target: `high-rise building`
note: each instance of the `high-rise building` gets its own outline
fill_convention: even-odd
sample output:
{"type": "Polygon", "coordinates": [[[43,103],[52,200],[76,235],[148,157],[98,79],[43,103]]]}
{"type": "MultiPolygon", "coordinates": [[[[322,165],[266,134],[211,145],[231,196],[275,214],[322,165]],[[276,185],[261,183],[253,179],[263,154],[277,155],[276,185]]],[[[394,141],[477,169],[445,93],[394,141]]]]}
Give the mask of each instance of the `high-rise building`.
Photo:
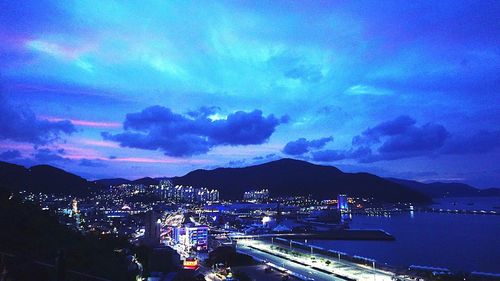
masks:
{"type": "Polygon", "coordinates": [[[343,194],[339,194],[338,196],[337,205],[337,209],[341,212],[348,212],[349,210],[348,202],[347,197],[347,196],[343,194]]]}
{"type": "Polygon", "coordinates": [[[210,194],[208,189],[206,188],[199,188],[201,189],[197,189],[196,193],[195,200],[197,203],[201,203],[209,201],[209,196],[210,194]]]}
{"type": "Polygon", "coordinates": [[[211,202],[215,202],[219,201],[219,191],[214,189],[210,190],[206,188],[198,188],[200,189],[195,189],[196,191],[195,202],[200,203],[211,202]]]}
{"type": "Polygon", "coordinates": [[[145,214],[145,225],[144,242],[149,245],[154,246],[158,245],[160,243],[161,227],[161,220],[158,215],[154,211],[150,211],[145,214]]]}
{"type": "Polygon", "coordinates": [[[161,180],[156,190],[158,196],[162,199],[167,200],[165,199],[170,199],[172,198],[171,195],[173,192],[173,185],[171,181],[169,180],[163,179],[165,180],[161,180]]]}
{"type": "Polygon", "coordinates": [[[176,185],[175,187],[171,186],[167,186],[166,199],[171,200],[175,202],[194,203],[204,203],[210,201],[214,202],[219,200],[219,191],[214,189],[215,190],[210,190],[206,188],[195,188],[191,186],[176,185]]]}
{"type": "Polygon", "coordinates": [[[211,190],[209,194],[209,201],[214,202],[218,202],[219,200],[219,191],[214,189],[215,190],[211,190]]]}
{"type": "Polygon", "coordinates": [[[206,251],[208,248],[208,226],[186,226],[184,227],[178,227],[173,230],[173,237],[172,237],[175,242],[184,246],[187,251],[193,249],[199,251],[206,251]]]}
{"type": "Polygon", "coordinates": [[[78,201],[75,199],[74,198],[71,202],[71,204],[70,217],[74,218],[75,227],[78,228],[79,228],[81,223],[80,212],[78,209],[78,201]]]}
{"type": "Polygon", "coordinates": [[[249,201],[264,201],[268,199],[269,199],[269,190],[267,189],[263,189],[261,190],[256,190],[246,191],[244,194],[244,200],[249,201]]]}

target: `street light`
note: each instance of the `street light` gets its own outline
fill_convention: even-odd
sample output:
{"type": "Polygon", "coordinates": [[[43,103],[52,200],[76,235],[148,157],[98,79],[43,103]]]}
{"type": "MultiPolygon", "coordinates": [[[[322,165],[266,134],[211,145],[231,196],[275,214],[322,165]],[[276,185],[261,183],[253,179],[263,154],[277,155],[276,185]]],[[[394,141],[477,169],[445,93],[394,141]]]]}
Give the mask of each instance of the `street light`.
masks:
{"type": "Polygon", "coordinates": [[[375,260],[372,261],[372,262],[374,273],[374,281],[376,281],[376,277],[375,266],[375,260]]]}

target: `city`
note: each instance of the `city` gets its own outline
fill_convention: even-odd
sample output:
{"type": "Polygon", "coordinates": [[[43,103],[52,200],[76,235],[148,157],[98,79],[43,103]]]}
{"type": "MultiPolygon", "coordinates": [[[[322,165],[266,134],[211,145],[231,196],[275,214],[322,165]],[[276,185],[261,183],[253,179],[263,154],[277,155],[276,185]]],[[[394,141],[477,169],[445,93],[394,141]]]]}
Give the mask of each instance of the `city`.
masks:
{"type": "Polygon", "coordinates": [[[500,41],[500,0],[447,0],[433,1],[243,0],[179,1],[151,0],[0,0],[0,281],[356,281],[500,281],[500,41]]]}
{"type": "MultiPolygon", "coordinates": [[[[192,271],[208,280],[243,280],[258,278],[259,274],[270,280],[443,280],[457,274],[446,268],[414,265],[404,267],[392,266],[374,259],[308,244],[308,240],[380,240],[391,241],[396,238],[382,229],[363,230],[350,228],[349,224],[354,214],[368,216],[389,216],[395,213],[433,212],[438,211],[409,203],[381,204],[371,198],[353,198],[341,193],[336,197],[317,201],[310,196],[273,197],[267,188],[246,190],[239,200],[223,200],[218,189],[214,188],[174,185],[170,179],[160,179],[157,184],[121,184],[108,186],[85,197],[59,196],[22,191],[12,196],[19,196],[23,202],[37,205],[43,211],[56,213],[60,223],[77,232],[105,237],[109,236],[126,238],[132,245],[148,247],[149,255],[145,261],[133,256],[137,271],[133,273],[138,280],[163,280],[179,270],[192,271]],[[214,262],[213,256],[222,249],[232,254],[250,257],[246,263],[231,265],[233,261],[224,259],[214,262]],[[149,263],[144,271],[144,262],[149,263]],[[256,275],[254,270],[262,271],[256,275]]],[[[493,279],[499,276],[491,273],[473,272],[468,275],[471,280],[493,279]]],[[[493,210],[477,212],[484,215],[495,215],[500,214],[493,210]]]]}

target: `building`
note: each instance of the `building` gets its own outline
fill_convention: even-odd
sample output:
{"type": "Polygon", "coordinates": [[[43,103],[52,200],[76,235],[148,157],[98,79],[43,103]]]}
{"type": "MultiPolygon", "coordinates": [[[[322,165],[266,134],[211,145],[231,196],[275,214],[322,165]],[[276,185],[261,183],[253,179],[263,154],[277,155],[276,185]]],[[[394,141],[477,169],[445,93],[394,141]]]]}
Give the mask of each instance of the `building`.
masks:
{"type": "Polygon", "coordinates": [[[171,181],[166,179],[160,181],[159,184],[156,189],[156,193],[158,196],[160,198],[164,200],[170,199],[173,192],[173,185],[171,181]]]}
{"type": "Polygon", "coordinates": [[[188,250],[204,251],[208,250],[208,226],[187,226],[183,227],[178,227],[173,230],[173,234],[172,238],[176,244],[179,244],[183,246],[185,250],[190,251],[188,250]]]}
{"type": "Polygon", "coordinates": [[[69,216],[70,218],[74,218],[74,225],[77,229],[80,228],[81,224],[81,221],[80,212],[78,208],[78,201],[75,199],[74,198],[71,202],[71,209],[69,212],[69,216]]]}
{"type": "Polygon", "coordinates": [[[144,243],[151,246],[155,246],[160,244],[161,226],[161,220],[157,214],[153,211],[150,211],[145,214],[145,224],[144,243]]]}
{"type": "Polygon", "coordinates": [[[263,189],[261,190],[255,190],[245,191],[243,199],[246,201],[265,201],[269,199],[269,190],[267,189],[263,189]]]}
{"type": "Polygon", "coordinates": [[[220,200],[219,195],[219,191],[214,189],[210,191],[209,196],[209,201],[214,202],[218,202],[220,200]]]}
{"type": "Polygon", "coordinates": [[[198,188],[200,189],[195,189],[196,191],[195,202],[199,203],[212,202],[218,202],[219,200],[219,191],[214,189],[210,190],[206,188],[198,188]]]}
{"type": "Polygon", "coordinates": [[[344,213],[349,211],[348,201],[347,196],[343,194],[339,194],[338,197],[337,204],[337,208],[340,212],[344,213]]]}

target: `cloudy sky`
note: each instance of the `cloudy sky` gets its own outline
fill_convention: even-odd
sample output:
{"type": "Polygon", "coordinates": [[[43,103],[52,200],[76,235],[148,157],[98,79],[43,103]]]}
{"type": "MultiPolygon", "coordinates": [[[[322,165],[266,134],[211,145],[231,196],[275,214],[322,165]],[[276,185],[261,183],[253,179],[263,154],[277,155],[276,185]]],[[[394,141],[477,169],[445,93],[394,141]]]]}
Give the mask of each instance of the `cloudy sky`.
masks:
{"type": "Polygon", "coordinates": [[[193,169],[250,165],[285,157],[290,157],[338,167],[346,171],[366,171],[382,175],[429,181],[461,181],[481,187],[500,186],[500,2],[496,1],[233,1],[20,1],[0,0],[0,159],[29,166],[42,163],[55,165],[88,178],[160,176],[181,175],[193,169]]]}

